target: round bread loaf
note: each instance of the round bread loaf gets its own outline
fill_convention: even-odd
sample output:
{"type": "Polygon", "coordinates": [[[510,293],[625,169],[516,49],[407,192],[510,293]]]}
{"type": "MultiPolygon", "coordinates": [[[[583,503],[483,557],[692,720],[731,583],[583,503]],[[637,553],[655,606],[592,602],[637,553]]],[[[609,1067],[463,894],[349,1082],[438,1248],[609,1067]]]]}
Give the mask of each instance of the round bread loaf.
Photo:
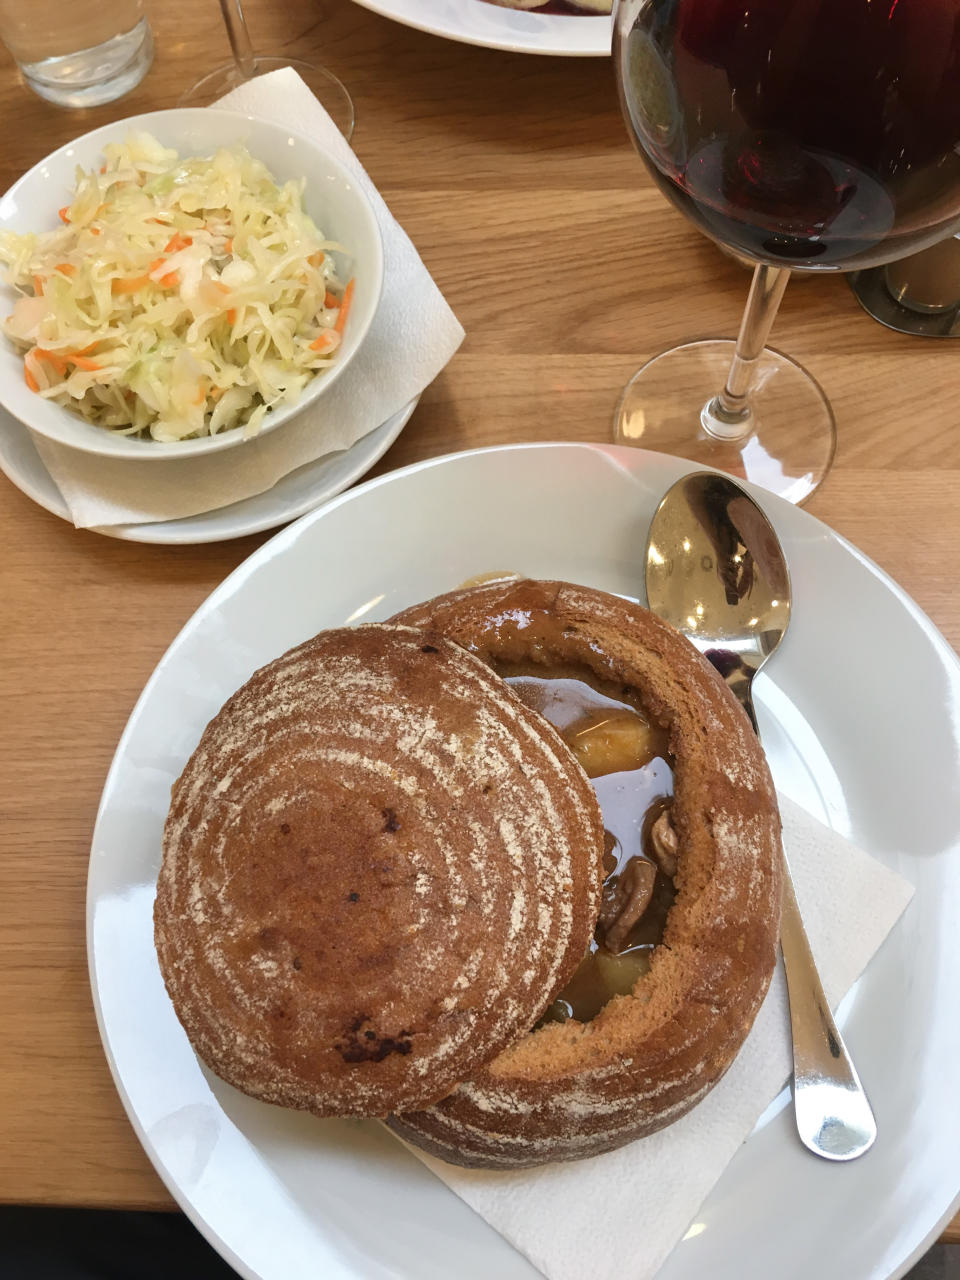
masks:
{"type": "Polygon", "coordinates": [[[326,631],[256,672],[211,721],[173,790],[155,903],[155,941],[167,990],[197,1054],[220,1076],[249,1095],[326,1116],[377,1116],[434,1102],[527,1030],[577,965],[595,924],[602,873],[603,827],[593,790],[562,740],[479,660],[439,635],[392,624],[326,631]]]}
{"type": "Polygon", "coordinates": [[[780,825],[773,786],[762,751],[745,715],[715,671],[683,637],[641,607],[602,592],[555,582],[497,582],[444,596],[398,615],[403,622],[435,627],[487,661],[577,665],[638,691],[650,716],[668,729],[675,774],[671,820],[679,838],[675,902],[668,914],[662,944],[654,949],[649,972],[638,980],[630,995],[614,997],[591,1022],[547,1023],[507,1049],[436,1106],[389,1120],[401,1136],[450,1162],[475,1167],[509,1168],[596,1155],[665,1126],[692,1108],[725,1073],[745,1039],[770,982],[779,938],[781,879],[780,825]]]}

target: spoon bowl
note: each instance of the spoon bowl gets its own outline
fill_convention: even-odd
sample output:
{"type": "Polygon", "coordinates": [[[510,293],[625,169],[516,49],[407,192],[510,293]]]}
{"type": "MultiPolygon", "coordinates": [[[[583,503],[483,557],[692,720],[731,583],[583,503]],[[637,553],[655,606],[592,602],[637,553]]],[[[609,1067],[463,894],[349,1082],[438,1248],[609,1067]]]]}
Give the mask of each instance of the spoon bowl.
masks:
{"type": "Polygon", "coordinates": [[[720,673],[747,711],[756,730],[751,691],[752,679],[779,646],[790,620],[791,588],[785,557],[778,539],[766,516],[737,483],[718,473],[700,472],[682,478],[667,494],[654,517],[647,546],[646,585],[649,609],[687,636],[720,673]]]}
{"type": "MultiPolygon", "coordinates": [[[[752,698],[752,679],[783,641],[790,618],[792,595],[785,555],[771,523],[749,494],[729,476],[713,472],[696,472],[683,477],[666,494],[653,518],[647,543],[646,584],[648,608],[687,637],[719,672],[759,733],[752,698]]],[[[804,929],[788,866],[785,859],[781,945],[789,997],[794,1057],[794,1099],[797,1128],[802,1143],[815,1154],[834,1161],[850,1160],[866,1152],[876,1139],[877,1129],[872,1110],[830,1011],[804,929]]]]}

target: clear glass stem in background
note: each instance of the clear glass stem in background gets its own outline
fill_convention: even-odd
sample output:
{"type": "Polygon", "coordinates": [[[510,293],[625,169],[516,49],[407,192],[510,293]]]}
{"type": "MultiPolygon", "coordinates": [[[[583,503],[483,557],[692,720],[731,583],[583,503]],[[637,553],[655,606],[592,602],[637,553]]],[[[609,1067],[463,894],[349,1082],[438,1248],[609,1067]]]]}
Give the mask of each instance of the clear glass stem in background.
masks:
{"type": "Polygon", "coordinates": [[[752,417],[749,402],[749,393],[754,381],[759,359],[763,353],[790,276],[790,269],[758,264],[755,269],[732,360],[724,387],[704,407],[701,413],[701,423],[705,431],[718,439],[737,440],[745,438],[752,431],[752,417]]]}
{"type": "Polygon", "coordinates": [[[219,0],[233,55],[243,79],[250,79],[256,74],[255,57],[249,33],[243,13],[240,0],[219,0]]]}
{"type": "Polygon", "coordinates": [[[225,25],[233,57],[231,62],[212,69],[182,95],[178,105],[193,107],[213,105],[243,84],[257,77],[283,70],[296,72],[318,100],[347,141],[352,137],[355,121],[355,111],[352,98],[340,80],[323,66],[279,55],[263,55],[255,53],[242,9],[242,0],[219,0],[222,17],[225,25]]]}

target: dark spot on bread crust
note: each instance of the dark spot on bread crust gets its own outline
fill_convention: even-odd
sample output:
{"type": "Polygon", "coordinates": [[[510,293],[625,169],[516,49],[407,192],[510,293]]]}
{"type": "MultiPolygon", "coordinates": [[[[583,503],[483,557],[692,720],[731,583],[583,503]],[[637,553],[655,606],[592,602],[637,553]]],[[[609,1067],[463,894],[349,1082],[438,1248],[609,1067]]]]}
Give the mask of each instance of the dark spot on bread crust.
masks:
{"type": "Polygon", "coordinates": [[[362,1040],[357,1034],[368,1019],[367,1015],[361,1014],[350,1023],[346,1042],[337,1042],[334,1047],[346,1063],[381,1062],[392,1054],[408,1055],[413,1047],[407,1032],[402,1031],[396,1036],[380,1036],[371,1028],[364,1029],[362,1040]]]}

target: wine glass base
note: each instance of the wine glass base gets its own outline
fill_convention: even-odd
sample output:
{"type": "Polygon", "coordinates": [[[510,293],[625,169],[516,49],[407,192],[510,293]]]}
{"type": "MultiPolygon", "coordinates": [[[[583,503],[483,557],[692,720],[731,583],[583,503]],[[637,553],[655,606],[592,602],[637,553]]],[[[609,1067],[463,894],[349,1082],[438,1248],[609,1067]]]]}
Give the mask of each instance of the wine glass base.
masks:
{"type": "Polygon", "coordinates": [[[835,420],[829,404],[817,381],[791,358],[767,347],[758,361],[750,398],[750,427],[739,439],[721,438],[707,430],[700,415],[724,385],[736,347],[733,340],[694,341],[661,353],[643,366],[626,387],[616,411],[614,429],[615,442],[679,456],[754,483],[794,503],[801,504],[818,488],[831,466],[836,446],[835,420]]]}
{"type": "MultiPolygon", "coordinates": [[[[334,74],[323,67],[296,59],[257,56],[254,62],[254,77],[287,68],[295,70],[309,87],[348,142],[351,138],[355,123],[355,111],[353,101],[344,85],[334,74]]],[[[236,62],[219,67],[207,74],[180,98],[179,106],[204,106],[212,104],[253,77],[245,76],[236,62]]]]}

